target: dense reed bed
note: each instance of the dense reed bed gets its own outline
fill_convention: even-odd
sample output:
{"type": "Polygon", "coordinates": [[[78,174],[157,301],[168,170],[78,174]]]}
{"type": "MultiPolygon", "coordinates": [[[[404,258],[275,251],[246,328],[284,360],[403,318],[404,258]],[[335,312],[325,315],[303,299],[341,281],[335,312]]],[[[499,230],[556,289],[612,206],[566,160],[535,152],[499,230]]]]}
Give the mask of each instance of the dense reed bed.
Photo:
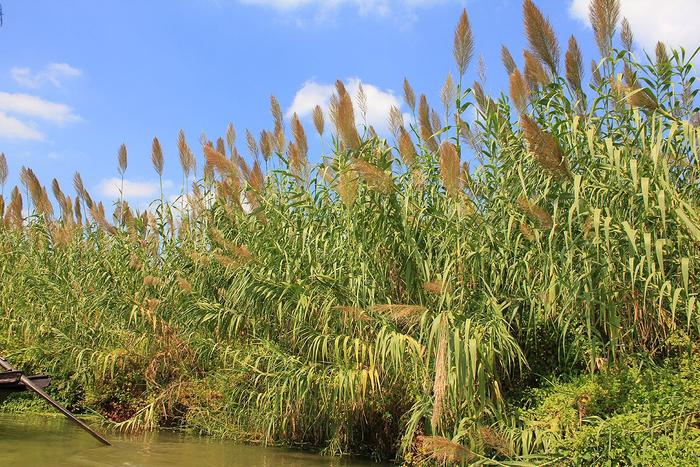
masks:
{"type": "MultiPolygon", "coordinates": [[[[31,170],[22,168],[23,189],[14,188],[8,196],[0,232],[0,349],[16,364],[54,374],[54,393],[75,408],[99,412],[125,430],[177,426],[209,434],[321,449],[332,454],[357,453],[414,463],[581,462],[592,463],[685,463],[700,454],[700,416],[698,266],[700,243],[698,110],[690,54],[660,45],[647,63],[634,57],[630,27],[623,19],[618,40],[619,7],[616,0],[593,0],[590,15],[600,54],[588,72],[574,37],[562,57],[552,26],[531,0],[522,8],[528,44],[522,69],[505,46],[502,58],[511,83],[507,95],[487,96],[480,81],[467,80],[475,47],[466,11],[459,19],[453,44],[457,72],[442,87],[442,108],[433,108],[404,81],[404,95],[414,119],[405,122],[397,108],[389,116],[393,136],[384,138],[359,122],[367,104],[362,91],[354,99],[340,81],[328,112],[314,111],[313,125],[330,149],[317,164],[309,162],[306,129],[296,116],[285,122],[277,99],[271,98],[272,127],[256,137],[247,131],[244,154],[238,151],[234,126],[215,142],[203,137],[198,158],[181,132],[178,141],[184,193],[176,202],[156,201],[152,210],[134,213],[125,201],[117,200],[113,216],[92,199],[77,172],[72,197],[53,180],[54,202],[31,170]]],[[[165,156],[155,138],[151,161],[162,177],[165,156]]],[[[119,175],[129,170],[127,148],[118,151],[119,175]]]]}

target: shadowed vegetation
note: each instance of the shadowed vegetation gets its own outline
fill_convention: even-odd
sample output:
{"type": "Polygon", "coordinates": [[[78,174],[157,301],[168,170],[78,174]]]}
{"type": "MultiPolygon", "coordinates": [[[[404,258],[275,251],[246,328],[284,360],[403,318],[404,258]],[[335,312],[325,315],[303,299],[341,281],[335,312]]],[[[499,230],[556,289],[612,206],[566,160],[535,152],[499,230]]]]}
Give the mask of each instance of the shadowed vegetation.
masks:
{"type": "MultiPolygon", "coordinates": [[[[256,137],[246,130],[246,155],[240,153],[232,124],[222,139],[201,139],[202,164],[181,132],[177,141],[184,183],[180,199],[166,204],[163,194],[148,211],[134,212],[122,198],[109,219],[103,204],[94,202],[76,172],[73,197],[53,181],[54,203],[31,169],[21,168],[23,188],[10,191],[0,230],[0,349],[15,365],[55,374],[53,393],[77,409],[99,412],[125,430],[176,426],[210,434],[420,463],[459,463],[504,461],[582,463],[684,463],[700,454],[698,259],[700,255],[699,130],[691,56],[659,45],[648,64],[632,55],[629,24],[623,20],[621,47],[617,47],[618,1],[594,0],[591,6],[592,27],[602,56],[586,74],[576,38],[569,39],[563,66],[553,26],[530,0],[523,7],[529,49],[523,52],[523,70],[505,46],[502,57],[509,77],[509,95],[487,96],[482,81],[466,84],[475,45],[466,12],[459,19],[454,41],[457,78],[448,77],[442,91],[443,109],[435,110],[404,81],[405,100],[415,118],[407,122],[396,108],[388,118],[393,135],[386,139],[362,124],[367,101],[362,91],[352,97],[339,81],[328,111],[314,110],[313,125],[330,150],[312,164],[305,129],[296,114],[286,123],[277,99],[271,98],[272,127],[256,137]]],[[[154,138],[152,160],[159,177],[169,161],[154,138]]],[[[119,175],[127,172],[127,148],[118,151],[119,175]]],[[[2,157],[0,175],[8,173],[2,157]]]]}

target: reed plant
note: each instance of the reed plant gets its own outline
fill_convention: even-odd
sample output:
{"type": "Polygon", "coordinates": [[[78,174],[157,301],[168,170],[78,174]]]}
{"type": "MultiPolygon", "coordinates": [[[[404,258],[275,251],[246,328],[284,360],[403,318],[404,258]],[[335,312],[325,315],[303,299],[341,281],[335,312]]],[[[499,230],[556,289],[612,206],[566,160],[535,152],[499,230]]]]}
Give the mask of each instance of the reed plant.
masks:
{"type": "MultiPolygon", "coordinates": [[[[624,382],[625,368],[657,368],[697,359],[699,327],[697,259],[700,255],[699,132],[691,53],[658,47],[655,62],[645,64],[632,54],[630,24],[623,20],[621,47],[617,48],[618,0],[593,0],[591,7],[592,28],[601,53],[588,80],[576,38],[570,38],[563,65],[554,27],[531,0],[523,1],[527,45],[522,69],[505,46],[502,55],[509,82],[509,95],[487,96],[479,83],[466,84],[475,45],[466,11],[460,17],[453,41],[457,75],[443,86],[444,121],[405,79],[403,94],[416,120],[406,123],[396,111],[389,117],[394,139],[386,139],[362,122],[366,96],[355,101],[340,81],[327,113],[315,108],[312,123],[330,152],[317,164],[312,163],[304,125],[296,115],[285,125],[279,101],[271,97],[272,127],[257,138],[246,131],[247,155],[238,152],[233,124],[217,142],[202,138],[203,177],[196,178],[197,157],[181,131],[177,140],[183,173],[183,202],[173,206],[161,195],[156,212],[135,212],[121,198],[111,219],[91,197],[76,173],[74,198],[54,189],[61,214],[54,212],[45,189],[30,169],[23,171],[33,210],[25,216],[26,198],[16,186],[4,210],[0,239],[1,350],[17,365],[55,374],[53,392],[76,408],[97,411],[124,430],[174,426],[251,441],[317,448],[332,454],[354,453],[415,463],[563,462],[591,449],[576,440],[594,438],[594,428],[617,410],[586,411],[588,400],[604,401],[604,394],[586,394],[587,382],[605,378],[624,382]],[[564,429],[541,423],[549,402],[536,406],[534,393],[553,387],[547,379],[576,379],[578,416],[564,429]]],[[[697,397],[672,415],[686,422],[641,428],[687,445],[680,455],[698,454],[697,397]]],[[[151,159],[160,178],[165,157],[156,138],[151,159]]],[[[126,169],[126,146],[119,149],[120,176],[126,169]]],[[[615,426],[616,441],[626,437],[624,426],[615,426]]],[[[599,444],[612,463],[620,457],[599,444]]]]}

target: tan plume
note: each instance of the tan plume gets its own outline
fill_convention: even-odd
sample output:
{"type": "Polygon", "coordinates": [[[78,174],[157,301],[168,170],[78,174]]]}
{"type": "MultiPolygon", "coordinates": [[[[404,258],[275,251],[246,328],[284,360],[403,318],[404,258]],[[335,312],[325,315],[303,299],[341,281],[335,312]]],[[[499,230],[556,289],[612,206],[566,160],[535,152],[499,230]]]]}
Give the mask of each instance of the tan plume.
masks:
{"type": "Polygon", "coordinates": [[[503,64],[506,69],[508,75],[510,76],[517,68],[517,66],[508,48],[504,45],[502,45],[501,50],[501,57],[503,64]]]}
{"type": "Polygon", "coordinates": [[[154,137],[152,144],[152,153],[151,158],[152,164],[155,170],[161,177],[163,173],[164,161],[162,149],[159,141],[157,137],[154,137]]]}
{"type": "Polygon", "coordinates": [[[529,116],[522,114],[520,118],[520,124],[523,130],[523,134],[529,150],[536,162],[554,174],[562,178],[570,177],[569,167],[563,150],[555,137],[542,130],[529,116]]]}
{"type": "Polygon", "coordinates": [[[532,51],[539,60],[548,66],[552,76],[556,76],[559,62],[559,48],[557,40],[550,22],[546,19],[542,13],[532,0],[524,0],[523,7],[524,20],[527,38],[532,51]]]}
{"type": "Polygon", "coordinates": [[[125,144],[122,144],[118,151],[118,167],[119,173],[123,176],[127,168],[128,161],[127,158],[127,148],[125,144]]]}
{"type": "Polygon", "coordinates": [[[460,77],[463,76],[470,62],[474,52],[474,48],[472,32],[466,10],[465,8],[460,16],[460,17],[454,36],[454,46],[453,51],[460,77]]]}
{"type": "Polygon", "coordinates": [[[314,125],[316,130],[318,134],[322,137],[324,133],[324,114],[322,108],[318,105],[316,105],[313,110],[312,116],[314,125]]]}
{"type": "Polygon", "coordinates": [[[456,198],[461,193],[460,158],[455,145],[448,141],[444,141],[440,147],[440,157],[439,162],[441,179],[449,195],[456,198]]]}
{"type": "Polygon", "coordinates": [[[602,56],[607,57],[612,49],[612,40],[619,17],[620,11],[620,4],[619,0],[591,0],[589,8],[589,17],[594,33],[597,44],[602,56]]]}
{"type": "Polygon", "coordinates": [[[569,40],[565,59],[566,71],[566,77],[567,81],[573,90],[579,92],[579,93],[583,91],[582,86],[582,76],[583,64],[581,51],[574,36],[572,35],[569,40]]]}
{"type": "Polygon", "coordinates": [[[511,99],[515,107],[521,114],[525,112],[529,98],[529,89],[526,81],[518,69],[516,68],[511,74],[509,80],[509,90],[511,99]]]}

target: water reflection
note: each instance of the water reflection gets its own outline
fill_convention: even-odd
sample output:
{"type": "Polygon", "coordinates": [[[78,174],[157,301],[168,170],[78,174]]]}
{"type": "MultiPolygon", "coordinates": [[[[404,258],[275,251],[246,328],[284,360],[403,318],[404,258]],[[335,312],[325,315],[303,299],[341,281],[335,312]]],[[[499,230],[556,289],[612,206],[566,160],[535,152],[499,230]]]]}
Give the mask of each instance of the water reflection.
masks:
{"type": "Polygon", "coordinates": [[[107,437],[113,442],[113,447],[102,446],[86,433],[61,418],[34,416],[0,414],[0,465],[42,466],[154,466],[230,466],[234,467],[321,466],[374,466],[378,465],[356,460],[341,460],[288,450],[241,445],[230,442],[189,436],[170,432],[159,432],[128,434],[110,432],[107,437]]]}

